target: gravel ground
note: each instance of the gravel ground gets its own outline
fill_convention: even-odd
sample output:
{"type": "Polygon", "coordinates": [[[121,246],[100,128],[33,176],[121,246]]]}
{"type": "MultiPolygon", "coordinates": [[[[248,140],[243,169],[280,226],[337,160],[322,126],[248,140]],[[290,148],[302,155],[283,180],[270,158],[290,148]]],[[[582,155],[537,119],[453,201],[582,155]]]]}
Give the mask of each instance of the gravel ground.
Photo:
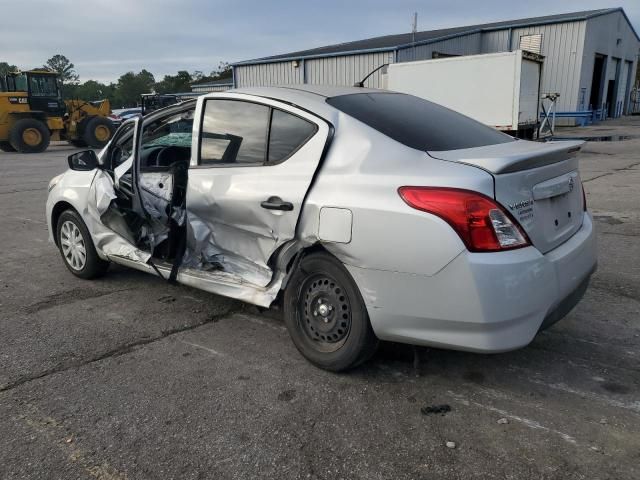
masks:
{"type": "MultiPolygon", "coordinates": [[[[640,479],[640,212],[640,137],[621,142],[587,142],[580,159],[589,204],[597,221],[600,265],[584,300],[564,320],[537,337],[529,347],[508,354],[481,355],[385,343],[371,362],[353,372],[337,375],[318,370],[306,362],[293,347],[277,311],[260,312],[253,307],[185,287],[169,285],[151,276],[114,266],[105,278],[86,283],[67,272],[54,246],[47,242],[44,208],[48,179],[65,169],[71,146],[53,145],[45,154],[25,156],[0,153],[0,372],[0,479],[55,479],[342,478],[458,478],[640,479]]],[[[561,135],[640,135],[640,117],[632,117],[585,128],[560,131],[561,135]]]]}

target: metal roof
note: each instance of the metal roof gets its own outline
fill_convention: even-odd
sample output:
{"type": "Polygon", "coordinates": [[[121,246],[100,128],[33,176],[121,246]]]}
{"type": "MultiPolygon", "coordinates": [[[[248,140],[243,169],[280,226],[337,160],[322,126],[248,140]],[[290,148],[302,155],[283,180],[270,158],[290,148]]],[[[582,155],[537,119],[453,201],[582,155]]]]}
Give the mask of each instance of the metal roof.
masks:
{"type": "Polygon", "coordinates": [[[451,28],[417,32],[415,34],[415,43],[412,33],[406,33],[376,37],[288,53],[234,63],[233,66],[276,62],[281,61],[294,60],[371,52],[392,51],[400,48],[430,43],[468,34],[513,28],[584,20],[598,16],[620,11],[623,15],[640,41],[638,36],[622,8],[619,7],[542,16],[451,28]]]}

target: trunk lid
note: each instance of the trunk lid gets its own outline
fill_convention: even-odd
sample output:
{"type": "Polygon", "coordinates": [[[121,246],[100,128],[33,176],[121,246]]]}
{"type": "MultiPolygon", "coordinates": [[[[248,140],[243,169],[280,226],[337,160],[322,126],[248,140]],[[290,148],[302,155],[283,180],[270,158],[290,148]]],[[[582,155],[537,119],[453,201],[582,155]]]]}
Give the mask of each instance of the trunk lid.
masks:
{"type": "Polygon", "coordinates": [[[493,175],[495,187],[495,199],[517,220],[529,237],[533,245],[543,253],[550,251],[568,239],[580,229],[583,219],[583,199],[576,155],[584,142],[570,141],[540,143],[520,140],[496,145],[468,149],[434,152],[427,152],[434,158],[471,165],[485,170],[493,175]]]}

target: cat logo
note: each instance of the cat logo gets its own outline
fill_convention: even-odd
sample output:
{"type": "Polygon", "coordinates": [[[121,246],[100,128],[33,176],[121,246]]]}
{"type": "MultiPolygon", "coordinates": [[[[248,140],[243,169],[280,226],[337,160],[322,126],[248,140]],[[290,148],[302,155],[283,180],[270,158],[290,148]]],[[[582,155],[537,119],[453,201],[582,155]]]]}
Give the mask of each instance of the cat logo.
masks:
{"type": "Polygon", "coordinates": [[[28,98],[24,97],[9,97],[9,102],[12,104],[28,104],[28,98]]]}

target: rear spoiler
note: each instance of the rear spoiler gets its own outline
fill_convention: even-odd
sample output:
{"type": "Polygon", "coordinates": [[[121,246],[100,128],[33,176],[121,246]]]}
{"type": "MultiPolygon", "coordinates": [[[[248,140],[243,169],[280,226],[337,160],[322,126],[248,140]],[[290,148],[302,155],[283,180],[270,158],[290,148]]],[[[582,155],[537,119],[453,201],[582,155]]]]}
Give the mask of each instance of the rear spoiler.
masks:
{"type": "Polygon", "coordinates": [[[502,174],[537,168],[559,162],[575,156],[584,145],[585,141],[575,141],[535,142],[520,140],[511,142],[467,149],[433,152],[426,152],[433,158],[467,164],[481,168],[493,174],[502,174]]]}

